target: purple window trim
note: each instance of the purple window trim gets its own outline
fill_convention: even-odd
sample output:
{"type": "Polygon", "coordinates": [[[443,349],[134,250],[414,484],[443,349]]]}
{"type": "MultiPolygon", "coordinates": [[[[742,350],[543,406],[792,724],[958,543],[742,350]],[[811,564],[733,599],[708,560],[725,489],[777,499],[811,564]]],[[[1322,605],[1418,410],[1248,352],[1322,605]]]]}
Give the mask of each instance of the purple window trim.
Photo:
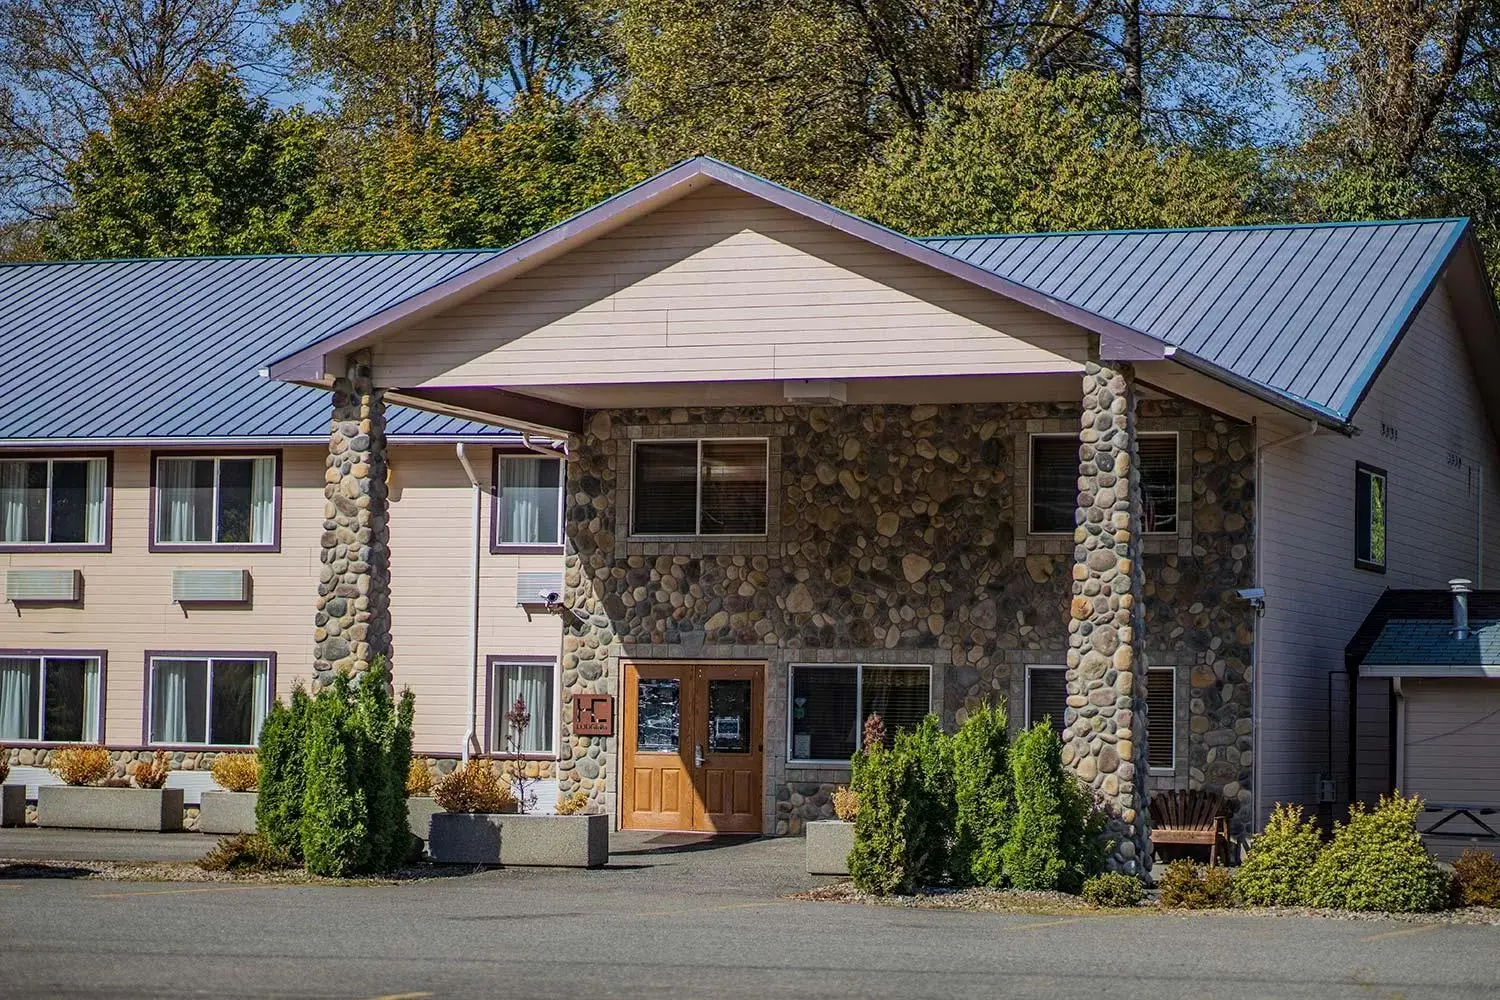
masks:
{"type": "Polygon", "coordinates": [[[103,458],[106,462],[105,495],[105,516],[102,543],[42,543],[0,544],[0,553],[11,554],[36,553],[63,555],[68,553],[95,554],[111,552],[114,505],[114,452],[109,450],[91,451],[64,451],[41,449],[6,449],[0,452],[0,461],[19,459],[48,459],[61,460],[95,458],[103,458]]]}
{"type": "Polygon", "coordinates": [[[65,742],[10,740],[7,745],[30,748],[51,748],[81,745],[105,745],[106,738],[108,659],[108,651],[103,649],[39,648],[0,648],[0,657],[28,658],[33,657],[60,658],[96,658],[99,665],[99,698],[98,739],[91,744],[86,741],[65,742]]]}
{"type": "MultiPolygon", "coordinates": [[[[522,452],[493,449],[491,465],[489,547],[490,554],[564,554],[565,547],[562,541],[555,543],[503,543],[498,540],[504,505],[501,493],[499,467],[501,460],[534,457],[534,460],[562,462],[561,458],[552,458],[529,451],[522,452]]],[[[559,536],[564,532],[566,506],[565,502],[566,494],[565,468],[559,468],[559,536]]]]}
{"type": "Polygon", "coordinates": [[[248,447],[219,447],[206,449],[184,449],[152,450],[149,456],[148,551],[152,553],[277,553],[281,552],[283,501],[283,479],[284,457],[282,449],[271,449],[248,447]],[[273,457],[275,462],[275,476],[273,490],[273,538],[271,543],[161,543],[156,540],[158,495],[157,479],[159,458],[242,458],[246,457],[273,457]]]}
{"type": "Polygon", "coordinates": [[[540,654],[519,654],[515,655],[486,655],[485,660],[485,688],[483,712],[484,730],[482,745],[482,755],[490,758],[547,761],[555,761],[561,758],[557,750],[561,735],[561,711],[555,721],[553,752],[511,754],[494,748],[494,735],[497,721],[494,715],[494,700],[497,695],[495,680],[496,666],[504,664],[551,666],[554,671],[553,708],[557,708],[558,672],[559,657],[540,654]]]}
{"type": "Polygon", "coordinates": [[[227,660],[263,660],[267,662],[267,681],[268,701],[265,707],[267,715],[277,698],[276,688],[277,655],[275,651],[215,650],[157,650],[149,649],[144,652],[144,684],[142,698],[142,726],[141,730],[142,748],[151,750],[158,749],[192,751],[240,751],[257,745],[192,744],[153,743],[150,738],[150,723],[152,704],[152,660],[160,659],[227,660]]]}

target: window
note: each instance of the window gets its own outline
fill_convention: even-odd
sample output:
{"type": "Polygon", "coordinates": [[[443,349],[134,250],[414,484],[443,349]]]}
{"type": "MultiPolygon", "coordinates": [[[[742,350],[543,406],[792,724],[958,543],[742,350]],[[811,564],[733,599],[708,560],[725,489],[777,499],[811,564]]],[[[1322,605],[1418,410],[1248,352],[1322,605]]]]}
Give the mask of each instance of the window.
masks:
{"type": "Polygon", "coordinates": [[[1356,463],[1355,562],[1357,568],[1384,573],[1386,566],[1387,518],[1387,475],[1385,471],[1362,463],[1356,463]]]}
{"type": "Polygon", "coordinates": [[[104,457],[73,459],[18,459],[0,460],[0,545],[105,545],[107,461],[104,457]]]}
{"type": "Polygon", "coordinates": [[[276,542],[276,499],[278,471],[276,456],[246,457],[173,457],[156,459],[155,476],[156,521],[154,542],[162,546],[207,545],[241,545],[274,546],[276,542]]]}
{"type": "Polygon", "coordinates": [[[556,665],[554,661],[513,661],[491,658],[491,707],[493,719],[491,738],[492,751],[500,753],[554,754],[558,711],[555,699],[556,665]],[[508,717],[519,697],[530,716],[529,723],[520,735],[519,745],[512,745],[513,734],[508,717]]]}
{"type": "Polygon", "coordinates": [[[712,536],[765,535],[767,528],[768,481],[768,442],[761,438],[675,442],[638,442],[634,448],[632,504],[633,535],[695,535],[712,536]]]}
{"type": "MultiPolygon", "coordinates": [[[[1169,666],[1149,669],[1147,686],[1148,766],[1151,771],[1171,771],[1175,769],[1175,670],[1169,666]]],[[[1050,719],[1054,729],[1062,730],[1067,697],[1066,668],[1059,666],[1028,666],[1026,677],[1026,707],[1025,724],[1029,726],[1045,717],[1050,719]]]]}
{"type": "MultiPolygon", "coordinates": [[[[1031,439],[1031,532],[1037,534],[1072,533],[1075,526],[1079,456],[1079,442],[1074,435],[1033,435],[1031,439]]],[[[1142,503],[1143,532],[1148,533],[1176,533],[1178,524],[1178,437],[1176,433],[1139,434],[1137,441],[1137,455],[1142,503]]]]}
{"type": "Polygon", "coordinates": [[[69,742],[98,742],[100,735],[101,656],[97,655],[0,655],[0,741],[69,742]]]}
{"type": "Polygon", "coordinates": [[[880,714],[888,734],[916,728],[930,711],[931,668],[922,666],[822,665],[796,665],[791,668],[789,719],[789,760],[817,762],[845,762],[861,747],[863,721],[871,714],[880,714]]]}
{"type": "Polygon", "coordinates": [[[154,744],[181,745],[248,746],[256,744],[271,701],[271,665],[269,656],[224,655],[220,656],[162,655],[149,659],[150,686],[149,741],[154,744]]]}
{"type": "Polygon", "coordinates": [[[496,456],[496,498],[494,543],[495,547],[557,546],[562,544],[561,530],[563,494],[561,460],[536,456],[496,456]]]}

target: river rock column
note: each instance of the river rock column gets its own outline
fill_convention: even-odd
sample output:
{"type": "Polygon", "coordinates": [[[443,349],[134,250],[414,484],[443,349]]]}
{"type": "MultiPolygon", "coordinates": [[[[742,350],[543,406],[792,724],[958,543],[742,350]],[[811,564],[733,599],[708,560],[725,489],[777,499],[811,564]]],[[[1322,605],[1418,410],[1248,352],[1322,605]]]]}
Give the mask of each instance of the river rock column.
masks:
{"type": "Polygon", "coordinates": [[[1067,704],[1063,760],[1089,786],[1109,817],[1106,836],[1114,843],[1108,867],[1131,875],[1149,871],[1149,829],[1144,795],[1146,770],[1145,665],[1143,657],[1143,576],[1140,558],[1141,503],[1136,444],[1134,375],[1130,366],[1107,367],[1090,361],[1084,371],[1079,460],[1078,505],[1067,665],[1067,704]]]}
{"type": "Polygon", "coordinates": [[[329,684],[335,671],[361,672],[368,668],[375,657],[390,653],[388,495],[384,392],[373,385],[368,357],[360,354],[349,361],[346,375],[335,380],[325,481],[325,504],[315,628],[314,685],[329,684]]]}

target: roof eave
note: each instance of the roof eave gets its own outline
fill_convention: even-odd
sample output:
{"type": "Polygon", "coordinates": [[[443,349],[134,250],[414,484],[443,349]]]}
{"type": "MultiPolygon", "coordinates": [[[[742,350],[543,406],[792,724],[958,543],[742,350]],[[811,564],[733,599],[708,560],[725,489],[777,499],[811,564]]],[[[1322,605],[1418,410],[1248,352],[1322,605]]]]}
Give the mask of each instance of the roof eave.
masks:
{"type": "Polygon", "coordinates": [[[1348,436],[1354,435],[1357,431],[1345,416],[1307,401],[1287,396],[1183,350],[1174,348],[1169,350],[1168,359],[1214,379],[1245,394],[1303,419],[1314,421],[1320,426],[1348,436]]]}

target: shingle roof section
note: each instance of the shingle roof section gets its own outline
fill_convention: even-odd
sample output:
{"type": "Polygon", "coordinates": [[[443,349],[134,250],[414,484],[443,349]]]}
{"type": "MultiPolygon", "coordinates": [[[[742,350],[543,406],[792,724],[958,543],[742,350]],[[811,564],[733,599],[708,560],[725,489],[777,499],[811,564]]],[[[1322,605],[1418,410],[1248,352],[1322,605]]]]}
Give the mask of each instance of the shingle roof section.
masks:
{"type": "Polygon", "coordinates": [[[1393,619],[1386,623],[1362,662],[1366,666],[1500,666],[1500,621],[1471,621],[1471,632],[1462,640],[1457,639],[1451,621],[1393,619]]]}
{"type": "Polygon", "coordinates": [[[1424,300],[1466,228],[1465,219],[1400,222],[926,238],[924,243],[1030,288],[1162,340],[1210,366],[1347,421],[1393,345],[1424,300]]]}
{"type": "MultiPolygon", "coordinates": [[[[297,350],[425,290],[494,256],[491,251],[108,261],[0,266],[0,440],[325,436],[330,402],[325,391],[270,380],[259,375],[267,358],[297,350]]],[[[387,429],[394,435],[505,435],[497,428],[406,408],[393,408],[387,429]]]]}

